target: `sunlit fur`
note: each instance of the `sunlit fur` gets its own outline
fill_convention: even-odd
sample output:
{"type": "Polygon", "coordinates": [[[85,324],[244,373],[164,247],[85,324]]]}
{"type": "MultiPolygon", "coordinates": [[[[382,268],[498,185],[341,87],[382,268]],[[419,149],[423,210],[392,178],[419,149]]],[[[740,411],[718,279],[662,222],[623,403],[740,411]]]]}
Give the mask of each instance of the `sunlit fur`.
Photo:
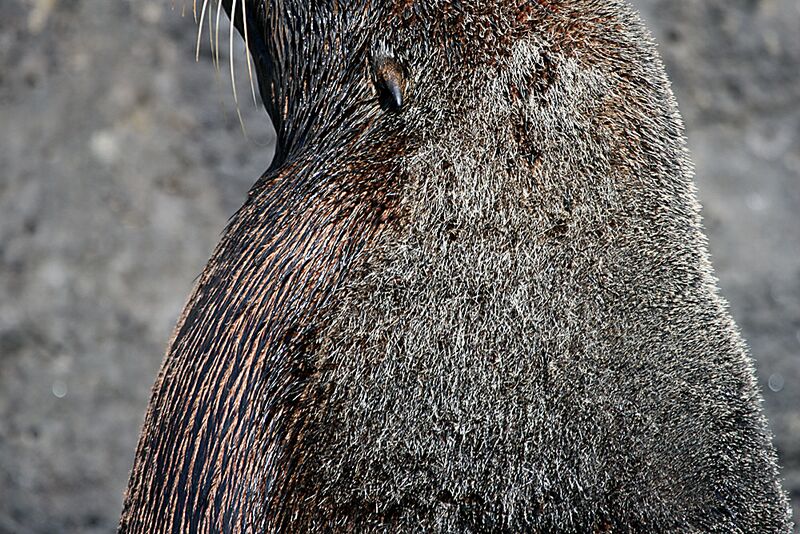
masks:
{"type": "MultiPolygon", "coordinates": [[[[120,524],[120,532],[548,532],[790,533],[790,520],[750,360],[717,288],[708,257],[679,115],[655,47],[630,8],[618,0],[458,1],[440,0],[346,1],[235,0],[222,6],[248,43],[260,91],[279,137],[276,160],[232,219],[182,315],[153,392],[120,524]],[[388,54],[406,76],[401,110],[382,109],[371,71],[375,54],[388,54]]],[[[199,5],[200,23],[216,15],[216,4],[199,5]]]]}

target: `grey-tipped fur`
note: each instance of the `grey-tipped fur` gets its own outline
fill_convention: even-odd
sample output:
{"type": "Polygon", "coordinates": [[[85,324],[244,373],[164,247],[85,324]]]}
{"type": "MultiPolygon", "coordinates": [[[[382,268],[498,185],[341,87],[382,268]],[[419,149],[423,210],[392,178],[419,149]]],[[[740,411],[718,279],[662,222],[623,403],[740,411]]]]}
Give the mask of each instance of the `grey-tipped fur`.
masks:
{"type": "Polygon", "coordinates": [[[248,12],[260,15],[249,38],[267,43],[255,53],[261,88],[282,144],[274,171],[262,179],[233,221],[184,314],[151,403],[121,525],[122,532],[197,529],[278,532],[627,532],[776,534],[792,530],[750,358],[716,287],[704,237],[680,117],[654,44],[631,9],[617,0],[501,2],[363,2],[351,9],[336,2],[307,8],[276,0],[248,3],[248,12]],[[372,90],[369,52],[385,42],[407,77],[401,109],[383,110],[375,100],[357,100],[372,90]],[[299,93],[302,80],[316,71],[329,78],[311,80],[311,93],[299,93]],[[292,36],[306,22],[315,35],[292,36]],[[353,55],[325,55],[332,45],[353,55]]]}

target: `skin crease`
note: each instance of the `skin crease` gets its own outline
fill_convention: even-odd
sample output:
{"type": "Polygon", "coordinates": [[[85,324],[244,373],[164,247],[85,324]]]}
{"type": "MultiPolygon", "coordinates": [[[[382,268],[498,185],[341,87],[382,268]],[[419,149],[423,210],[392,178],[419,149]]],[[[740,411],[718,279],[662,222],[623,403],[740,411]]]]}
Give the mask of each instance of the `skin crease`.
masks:
{"type": "Polygon", "coordinates": [[[792,527],[750,359],[717,289],[706,248],[679,114],[655,46],[630,7],[618,0],[440,1],[339,1],[246,0],[222,5],[248,43],[262,99],[278,134],[276,158],[232,219],[183,312],[153,391],[120,521],[120,532],[662,532],[789,533],[792,527]]]}

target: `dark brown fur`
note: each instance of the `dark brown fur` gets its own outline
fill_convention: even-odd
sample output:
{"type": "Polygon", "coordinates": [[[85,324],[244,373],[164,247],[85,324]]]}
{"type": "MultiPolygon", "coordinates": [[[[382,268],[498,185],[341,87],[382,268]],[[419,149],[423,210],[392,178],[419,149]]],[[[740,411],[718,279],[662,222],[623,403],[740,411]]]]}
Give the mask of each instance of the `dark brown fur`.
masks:
{"type": "Polygon", "coordinates": [[[278,134],[276,160],[234,216],[184,311],[156,382],[120,523],[120,532],[714,532],[773,533],[791,529],[750,360],[717,291],[707,255],[679,117],[661,63],[637,18],[617,0],[313,2],[243,0],[233,19],[252,52],[262,97],[278,134]],[[387,89],[398,105],[384,106],[387,89]]]}

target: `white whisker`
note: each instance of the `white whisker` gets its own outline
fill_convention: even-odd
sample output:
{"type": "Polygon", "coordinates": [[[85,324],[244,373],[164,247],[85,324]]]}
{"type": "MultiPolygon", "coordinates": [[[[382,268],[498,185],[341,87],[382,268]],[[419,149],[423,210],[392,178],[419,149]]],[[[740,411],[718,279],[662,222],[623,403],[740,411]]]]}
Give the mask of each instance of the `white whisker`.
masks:
{"type": "Polygon", "coordinates": [[[229,31],[229,58],[231,82],[236,110],[240,125],[245,136],[247,135],[242,116],[238,97],[235,76],[235,69],[234,65],[235,61],[233,44],[234,42],[234,33],[236,10],[238,2],[234,0],[231,7],[229,31]]]}
{"type": "Polygon", "coordinates": [[[215,27],[216,41],[215,54],[216,62],[216,66],[219,70],[219,50],[220,46],[219,33],[220,19],[222,8],[222,0],[217,0],[216,29],[215,27]]]}
{"type": "Polygon", "coordinates": [[[244,31],[245,47],[246,48],[245,53],[247,61],[248,72],[251,91],[254,103],[257,107],[258,104],[254,84],[253,74],[250,51],[247,13],[246,8],[246,0],[242,0],[242,15],[244,31]]]}
{"type": "Polygon", "coordinates": [[[201,11],[200,20],[198,26],[198,31],[196,47],[196,61],[200,62],[199,61],[200,49],[202,35],[203,31],[203,27],[208,0],[203,0],[201,11]]]}
{"type": "Polygon", "coordinates": [[[215,72],[218,76],[219,69],[214,56],[214,49],[213,30],[212,15],[213,5],[207,9],[209,13],[207,19],[208,28],[209,36],[209,43],[212,61],[215,67],[215,72]]]}

